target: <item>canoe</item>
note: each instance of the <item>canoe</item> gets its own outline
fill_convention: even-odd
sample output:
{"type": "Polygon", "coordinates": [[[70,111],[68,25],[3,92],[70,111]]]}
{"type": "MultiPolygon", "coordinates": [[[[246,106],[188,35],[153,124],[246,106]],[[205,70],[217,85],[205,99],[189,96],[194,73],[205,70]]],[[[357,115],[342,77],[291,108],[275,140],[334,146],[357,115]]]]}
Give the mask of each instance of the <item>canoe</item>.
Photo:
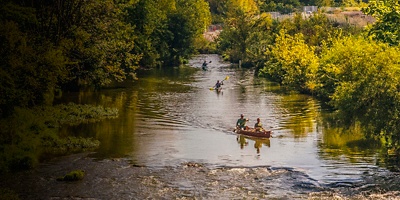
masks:
{"type": "Polygon", "coordinates": [[[264,130],[260,131],[256,131],[255,129],[250,129],[246,130],[238,130],[234,131],[238,134],[239,134],[247,136],[263,138],[270,138],[271,136],[271,131],[264,130]]]}

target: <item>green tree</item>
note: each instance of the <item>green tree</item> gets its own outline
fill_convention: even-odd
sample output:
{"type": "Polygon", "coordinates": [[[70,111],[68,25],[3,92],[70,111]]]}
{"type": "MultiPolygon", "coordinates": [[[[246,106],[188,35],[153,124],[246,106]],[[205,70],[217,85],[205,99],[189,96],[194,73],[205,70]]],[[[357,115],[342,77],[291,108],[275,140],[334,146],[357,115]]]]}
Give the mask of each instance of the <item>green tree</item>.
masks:
{"type": "Polygon", "coordinates": [[[246,58],[246,51],[248,43],[248,38],[250,37],[251,29],[251,17],[247,15],[244,11],[239,9],[235,9],[234,11],[230,11],[230,13],[224,24],[224,29],[220,35],[219,40],[218,48],[228,56],[231,62],[237,62],[246,58]]]}
{"type": "Polygon", "coordinates": [[[376,22],[367,28],[368,34],[374,38],[374,39],[388,43],[392,45],[400,45],[400,5],[399,1],[395,0],[370,0],[368,6],[368,7],[362,9],[363,12],[368,15],[372,15],[376,20],[376,22]]]}
{"type": "Polygon", "coordinates": [[[0,98],[0,115],[10,113],[14,106],[31,106],[52,103],[55,91],[60,88],[77,89],[77,86],[86,85],[104,86],[112,81],[120,81],[125,79],[129,76],[135,77],[136,62],[140,59],[139,55],[129,53],[133,47],[134,33],[132,27],[124,21],[126,16],[125,8],[135,2],[131,1],[124,3],[116,3],[112,0],[100,1],[73,0],[29,1],[5,1],[0,6],[0,21],[2,25],[0,29],[1,53],[2,58],[0,62],[0,89],[2,94],[0,98]]]}
{"type": "Polygon", "coordinates": [[[149,68],[162,65],[167,66],[173,65],[173,66],[181,64],[195,52],[195,41],[203,34],[207,27],[211,22],[211,16],[208,4],[204,1],[200,0],[192,0],[188,1],[176,0],[139,0],[138,3],[128,8],[128,20],[134,27],[137,38],[132,52],[143,56],[139,63],[141,67],[149,68]]]}
{"type": "Polygon", "coordinates": [[[202,0],[176,0],[176,10],[168,15],[168,30],[171,34],[170,38],[166,38],[167,43],[170,50],[170,54],[165,56],[162,60],[164,60],[167,65],[175,66],[184,63],[188,59],[195,53],[195,44],[196,38],[200,37],[204,32],[208,26],[211,22],[211,16],[208,3],[202,0]]]}
{"type": "Polygon", "coordinates": [[[300,8],[302,4],[297,0],[274,0],[276,1],[268,0],[260,0],[259,3],[260,10],[263,12],[279,12],[283,14],[289,14],[287,13],[298,12],[302,10],[300,8]]]}
{"type": "Polygon", "coordinates": [[[250,14],[255,14],[259,12],[259,9],[257,4],[256,1],[252,0],[229,0],[228,5],[228,12],[234,8],[242,10],[243,12],[252,15],[250,14]]]}
{"type": "Polygon", "coordinates": [[[175,0],[139,0],[138,3],[128,7],[128,15],[127,20],[131,23],[135,30],[135,36],[138,38],[134,40],[135,44],[132,53],[142,55],[139,65],[144,68],[149,68],[162,65],[162,60],[160,59],[170,54],[167,42],[172,35],[168,30],[168,15],[176,9],[175,0]]]}
{"type": "Polygon", "coordinates": [[[356,27],[344,24],[338,24],[333,21],[328,19],[327,15],[320,13],[315,13],[308,18],[304,18],[301,13],[299,13],[294,15],[294,17],[290,19],[286,19],[277,24],[275,32],[279,32],[279,30],[284,29],[292,36],[298,33],[302,33],[304,37],[305,42],[309,45],[314,46],[318,48],[325,42],[332,38],[336,38],[342,35],[353,35],[360,34],[363,30],[360,28],[356,28],[356,27]]]}
{"type": "Polygon", "coordinates": [[[35,33],[39,27],[39,21],[34,8],[21,6],[15,3],[9,2],[9,3],[0,5],[0,22],[3,26],[0,26],[0,42],[1,46],[0,55],[2,58],[0,62],[0,97],[0,117],[6,115],[10,114],[15,106],[32,106],[40,104],[49,103],[52,101],[52,95],[60,80],[65,80],[67,72],[65,65],[68,59],[63,53],[63,49],[54,45],[50,40],[35,33]]]}
{"type": "Polygon", "coordinates": [[[362,126],[367,128],[370,135],[375,136],[382,134],[391,142],[391,145],[399,147],[399,137],[400,123],[398,122],[400,117],[400,93],[398,88],[400,88],[400,57],[398,47],[391,47],[387,44],[379,43],[360,37],[345,37],[341,39],[335,40],[330,48],[325,48],[321,56],[321,72],[318,78],[321,87],[316,88],[318,93],[323,89],[323,93],[331,98],[330,104],[341,114],[343,121],[350,122],[360,121],[362,126]]]}
{"type": "Polygon", "coordinates": [[[252,29],[248,39],[248,41],[250,44],[246,50],[246,58],[244,58],[244,61],[256,63],[257,62],[257,67],[262,67],[258,65],[259,63],[263,63],[265,60],[265,52],[269,45],[273,43],[274,38],[272,34],[273,21],[270,15],[265,13],[262,13],[254,18],[252,22],[252,29]]]}
{"type": "MultiPolygon", "coordinates": [[[[126,15],[125,8],[131,4],[120,3],[116,3],[112,0],[102,1],[95,1],[69,0],[80,2],[79,9],[72,16],[72,18],[78,18],[72,29],[68,31],[68,36],[61,41],[60,45],[65,48],[67,54],[71,61],[68,65],[70,72],[70,82],[78,86],[83,85],[88,85],[103,86],[115,81],[121,81],[130,76],[135,79],[135,70],[140,57],[139,55],[130,53],[133,47],[135,38],[133,29],[129,24],[125,22],[126,15]]],[[[68,4],[68,1],[61,2],[68,4]]]]}
{"type": "Polygon", "coordinates": [[[228,6],[229,10],[224,25],[224,30],[222,31],[218,40],[218,48],[224,55],[226,59],[228,59],[232,62],[238,62],[240,59],[245,64],[250,64],[253,62],[260,62],[263,58],[263,53],[269,44],[272,42],[271,29],[273,23],[270,15],[265,13],[259,14],[258,7],[254,4],[248,3],[233,2],[228,6]],[[247,6],[241,7],[242,4],[247,6]]]}
{"type": "Polygon", "coordinates": [[[267,61],[263,69],[260,70],[260,75],[270,77],[282,84],[296,89],[303,92],[313,92],[316,86],[316,74],[318,67],[318,58],[314,53],[314,48],[307,45],[304,40],[302,34],[297,34],[293,36],[286,34],[285,30],[281,30],[279,34],[276,38],[275,44],[271,46],[267,53],[267,61]]]}
{"type": "Polygon", "coordinates": [[[208,1],[210,7],[210,11],[212,15],[212,23],[214,24],[219,23],[223,23],[223,19],[226,17],[227,7],[227,2],[230,0],[207,0],[207,3],[208,1]]]}

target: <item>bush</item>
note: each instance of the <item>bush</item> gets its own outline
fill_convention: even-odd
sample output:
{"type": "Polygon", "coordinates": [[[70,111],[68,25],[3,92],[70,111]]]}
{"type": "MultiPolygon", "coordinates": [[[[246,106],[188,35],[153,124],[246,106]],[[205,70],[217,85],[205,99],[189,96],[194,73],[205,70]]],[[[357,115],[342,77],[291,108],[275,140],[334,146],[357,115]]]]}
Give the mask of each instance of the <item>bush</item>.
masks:
{"type": "Polygon", "coordinates": [[[344,121],[353,122],[357,120],[361,121],[363,127],[369,128],[368,132],[371,136],[383,134],[392,145],[400,145],[398,136],[400,128],[400,124],[398,121],[400,118],[400,93],[398,89],[400,86],[400,57],[398,47],[391,47],[387,44],[380,43],[360,37],[346,37],[333,42],[331,48],[324,48],[321,57],[321,65],[318,78],[318,86],[315,90],[321,95],[331,99],[330,103],[341,115],[344,121]]]}
{"type": "Polygon", "coordinates": [[[298,34],[292,37],[282,30],[277,37],[275,43],[267,53],[268,60],[266,63],[264,68],[260,70],[260,75],[271,77],[282,84],[288,86],[295,88],[300,91],[307,92],[313,92],[315,85],[315,77],[318,64],[318,57],[314,53],[314,49],[305,44],[302,34],[298,34]]]}
{"type": "Polygon", "coordinates": [[[59,181],[75,181],[82,180],[84,178],[85,172],[82,170],[76,170],[72,171],[67,174],[63,177],[60,177],[56,179],[59,181]]]}

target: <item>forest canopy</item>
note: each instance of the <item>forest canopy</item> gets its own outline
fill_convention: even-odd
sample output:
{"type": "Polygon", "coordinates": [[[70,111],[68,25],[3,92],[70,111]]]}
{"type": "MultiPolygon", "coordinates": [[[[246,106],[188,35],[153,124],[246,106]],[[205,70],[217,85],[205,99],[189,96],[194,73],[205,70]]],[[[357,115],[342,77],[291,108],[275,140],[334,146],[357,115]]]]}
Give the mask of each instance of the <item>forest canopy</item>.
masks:
{"type": "Polygon", "coordinates": [[[0,62],[0,117],[9,115],[15,106],[30,107],[37,105],[50,104],[55,96],[64,90],[77,90],[84,86],[102,87],[116,81],[122,81],[128,79],[136,79],[136,71],[139,67],[146,68],[165,65],[178,65],[184,62],[195,52],[195,41],[201,37],[206,28],[211,22],[211,16],[208,3],[202,0],[156,0],[152,1],[142,0],[121,1],[107,0],[102,1],[90,0],[67,0],[29,1],[3,0],[0,6],[0,41],[1,47],[0,54],[2,58],[0,62]]]}

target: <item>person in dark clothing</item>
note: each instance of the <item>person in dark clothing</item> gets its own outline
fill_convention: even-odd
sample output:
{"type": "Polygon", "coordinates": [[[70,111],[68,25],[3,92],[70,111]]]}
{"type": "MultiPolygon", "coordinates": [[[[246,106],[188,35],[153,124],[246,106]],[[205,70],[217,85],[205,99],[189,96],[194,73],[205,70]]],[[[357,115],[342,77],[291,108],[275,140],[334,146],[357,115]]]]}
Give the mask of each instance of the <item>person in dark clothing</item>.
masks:
{"type": "Polygon", "coordinates": [[[205,60],[202,65],[202,68],[205,72],[207,70],[207,66],[208,64],[205,60]]]}

